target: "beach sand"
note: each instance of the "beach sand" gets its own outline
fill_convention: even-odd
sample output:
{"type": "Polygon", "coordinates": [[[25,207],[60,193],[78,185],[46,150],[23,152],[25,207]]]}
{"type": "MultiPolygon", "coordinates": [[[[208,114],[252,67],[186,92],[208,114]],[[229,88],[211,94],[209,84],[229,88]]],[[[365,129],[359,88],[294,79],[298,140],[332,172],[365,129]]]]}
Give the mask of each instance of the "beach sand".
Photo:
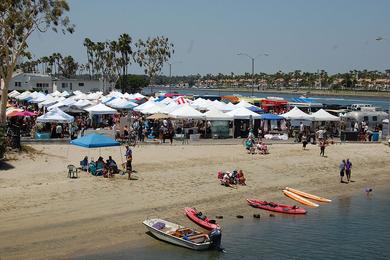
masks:
{"type": "Polygon", "coordinates": [[[0,259],[32,259],[65,258],[71,256],[82,255],[112,248],[121,244],[136,244],[145,239],[149,239],[141,222],[148,217],[159,217],[194,226],[183,214],[183,207],[194,206],[211,216],[231,214],[248,214],[254,210],[246,205],[245,198],[256,198],[296,204],[282,194],[281,189],[286,186],[292,187],[326,197],[330,197],[368,187],[375,187],[380,184],[390,185],[390,148],[382,144],[338,144],[327,147],[325,158],[319,156],[319,146],[309,145],[305,152],[299,144],[278,144],[270,145],[270,155],[248,155],[240,144],[224,145],[144,145],[133,149],[134,158],[133,165],[139,180],[128,181],[126,176],[117,175],[111,179],[91,176],[84,172],[79,173],[80,179],[68,179],[66,167],[69,163],[77,165],[84,155],[96,158],[101,154],[105,159],[111,154],[118,164],[123,160],[124,148],[87,149],[63,144],[39,145],[30,145],[39,152],[29,154],[13,155],[7,163],[10,169],[0,171],[0,259]],[[218,170],[232,170],[242,168],[246,176],[248,185],[233,189],[221,186],[216,177],[218,170]],[[341,184],[338,172],[339,160],[349,158],[353,164],[352,177],[353,183],[341,184]]]}

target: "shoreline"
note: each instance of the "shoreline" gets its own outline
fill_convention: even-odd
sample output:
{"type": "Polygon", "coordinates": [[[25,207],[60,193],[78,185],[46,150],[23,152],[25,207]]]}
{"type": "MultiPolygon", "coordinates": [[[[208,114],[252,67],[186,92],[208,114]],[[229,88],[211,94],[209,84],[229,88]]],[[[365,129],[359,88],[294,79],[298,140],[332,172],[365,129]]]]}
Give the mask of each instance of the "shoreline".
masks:
{"type": "MultiPolygon", "coordinates": [[[[282,90],[266,88],[268,89],[260,90],[255,89],[254,94],[269,93],[282,94],[301,95],[305,94],[309,92],[309,96],[315,95],[322,96],[335,96],[358,97],[370,97],[374,98],[375,97],[379,98],[381,97],[390,98],[390,92],[384,92],[364,91],[342,90],[331,91],[327,90],[296,90],[298,91],[290,90],[282,90]]],[[[250,88],[223,88],[211,89],[195,88],[197,89],[191,88],[172,88],[173,93],[174,91],[180,92],[180,90],[190,91],[219,92],[229,92],[242,93],[246,93],[250,95],[252,92],[250,88]]],[[[169,88],[156,88],[163,90],[169,90],[169,88]]]]}
{"type": "MultiPolygon", "coordinates": [[[[292,219],[297,216],[290,216],[285,214],[263,210],[250,207],[244,200],[237,208],[233,210],[229,207],[216,209],[211,209],[209,212],[201,211],[212,218],[216,215],[221,215],[225,218],[217,220],[224,225],[222,226],[229,226],[234,224],[237,219],[236,215],[242,215],[245,217],[240,221],[245,221],[252,220],[254,214],[260,214],[260,222],[265,218],[269,218],[271,213],[277,218],[282,216],[286,218],[291,217],[292,219]],[[213,215],[208,213],[214,213],[213,215]]],[[[169,245],[169,243],[160,240],[152,236],[147,235],[147,230],[143,227],[142,222],[138,224],[146,231],[141,238],[128,241],[94,251],[87,251],[80,253],[71,254],[64,256],[67,259],[79,259],[85,257],[94,257],[106,254],[108,254],[123,250],[128,251],[135,249],[145,249],[150,246],[158,246],[158,244],[165,244],[169,245]]],[[[337,198],[359,196],[357,195],[363,193],[362,187],[355,187],[342,192],[335,192],[327,194],[333,201],[337,198]]],[[[200,230],[207,231],[186,218],[184,212],[182,217],[179,216],[177,221],[182,220],[177,224],[188,223],[188,226],[200,230]]],[[[386,183],[378,184],[375,188],[375,192],[382,192],[387,190],[390,184],[390,178],[386,183]]],[[[268,201],[275,201],[280,200],[280,194],[275,194],[268,199],[268,201]]],[[[296,204],[308,210],[309,215],[311,211],[318,209],[302,205],[301,206],[297,201],[296,204]]],[[[320,207],[326,207],[328,203],[320,203],[320,207]]],[[[294,201],[290,199],[289,201],[292,206],[294,201]]],[[[170,245],[174,249],[177,245],[170,245]]],[[[172,218],[172,221],[177,220],[172,218]]]]}
{"type": "Polygon", "coordinates": [[[246,204],[245,199],[250,197],[291,204],[295,204],[282,194],[280,189],[289,186],[311,193],[329,197],[361,189],[369,185],[375,189],[376,185],[382,183],[389,187],[390,181],[388,156],[390,152],[389,148],[383,145],[340,144],[328,146],[326,158],[318,157],[318,146],[308,145],[309,150],[302,151],[301,145],[272,144],[269,155],[248,155],[240,144],[232,145],[149,145],[134,148],[134,167],[139,178],[137,181],[127,181],[127,176],[116,176],[112,179],[90,176],[85,173],[80,173],[80,179],[66,179],[66,164],[78,162],[83,156],[96,157],[100,152],[103,157],[110,155],[120,163],[124,148],[90,149],[55,144],[45,145],[32,145],[39,153],[30,155],[22,154],[17,160],[7,161],[14,167],[0,174],[0,191],[2,195],[0,233],[0,257],[7,259],[29,258],[34,259],[63,258],[83,256],[128,244],[140,245],[160,242],[146,236],[142,221],[148,217],[162,217],[185,225],[196,226],[184,216],[183,210],[185,206],[197,207],[210,216],[222,215],[226,216],[225,221],[238,214],[253,214],[253,209],[246,204]],[[231,170],[235,168],[244,170],[248,185],[233,189],[219,185],[216,175],[218,170],[231,170]],[[338,169],[339,158],[350,158],[354,165],[352,177],[356,182],[349,184],[339,184],[338,169]]]}

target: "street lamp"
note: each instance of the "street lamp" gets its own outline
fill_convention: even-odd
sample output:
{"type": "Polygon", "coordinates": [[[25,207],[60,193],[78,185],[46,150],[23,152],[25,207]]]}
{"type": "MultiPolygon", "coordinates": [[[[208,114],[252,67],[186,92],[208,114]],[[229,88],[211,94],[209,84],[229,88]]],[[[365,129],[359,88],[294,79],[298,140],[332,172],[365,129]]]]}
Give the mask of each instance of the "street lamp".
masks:
{"type": "MultiPolygon", "coordinates": [[[[388,134],[387,138],[390,138],[390,101],[389,99],[389,103],[388,118],[389,122],[388,123],[388,134]]],[[[390,42],[390,39],[380,36],[375,39],[378,41],[385,41],[390,42]]]]}
{"type": "Polygon", "coordinates": [[[182,63],[182,61],[175,61],[177,62],[169,63],[168,62],[169,68],[169,76],[170,86],[169,84],[170,88],[170,93],[172,93],[172,77],[171,79],[172,75],[172,65],[182,63]]]}
{"type": "Polygon", "coordinates": [[[250,60],[251,58],[252,72],[252,98],[254,95],[254,71],[255,59],[256,59],[261,56],[269,56],[269,54],[265,53],[263,53],[259,54],[254,57],[251,56],[246,53],[238,53],[237,55],[241,56],[245,56],[249,58],[250,60]]]}

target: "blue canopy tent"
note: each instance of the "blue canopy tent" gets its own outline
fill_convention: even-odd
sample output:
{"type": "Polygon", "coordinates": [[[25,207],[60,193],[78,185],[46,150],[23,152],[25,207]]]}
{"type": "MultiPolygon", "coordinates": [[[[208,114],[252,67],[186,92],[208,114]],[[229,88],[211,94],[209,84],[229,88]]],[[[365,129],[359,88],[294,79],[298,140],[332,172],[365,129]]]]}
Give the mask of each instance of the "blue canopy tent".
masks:
{"type": "Polygon", "coordinates": [[[282,116],[274,114],[261,114],[260,116],[262,120],[280,120],[285,119],[282,116]]]}
{"type": "Polygon", "coordinates": [[[83,147],[90,148],[110,147],[111,146],[120,146],[120,143],[113,139],[104,135],[98,134],[92,133],[94,134],[89,134],[83,137],[75,139],[70,142],[71,144],[83,147]]]}
{"type": "MultiPolygon", "coordinates": [[[[95,148],[108,147],[119,146],[120,148],[120,143],[113,139],[107,136],[100,134],[92,133],[76,139],[71,141],[70,140],[70,144],[87,148],[95,148]]],[[[92,166],[97,168],[91,168],[92,170],[90,171],[91,163],[90,165],[88,161],[85,165],[82,160],[79,164],[83,167],[87,167],[86,171],[93,173],[91,174],[95,175],[94,172],[98,172],[99,171],[97,163],[92,166]]],[[[122,153],[120,150],[122,164],[123,163],[122,158],[122,153]]],[[[99,156],[101,152],[99,148],[99,156]]]]}
{"type": "Polygon", "coordinates": [[[258,114],[262,113],[265,111],[260,108],[256,106],[250,106],[252,107],[247,107],[248,110],[249,108],[249,110],[258,114]]]}

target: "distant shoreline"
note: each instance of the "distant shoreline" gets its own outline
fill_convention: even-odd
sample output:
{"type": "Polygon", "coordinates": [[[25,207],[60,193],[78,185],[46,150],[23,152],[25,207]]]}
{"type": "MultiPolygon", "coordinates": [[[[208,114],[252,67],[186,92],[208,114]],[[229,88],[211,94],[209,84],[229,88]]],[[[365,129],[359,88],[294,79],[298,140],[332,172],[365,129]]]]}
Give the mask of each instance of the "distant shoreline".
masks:
{"type": "MultiPolygon", "coordinates": [[[[339,90],[334,91],[324,90],[296,90],[298,91],[290,90],[284,90],[272,89],[268,88],[268,89],[259,91],[255,88],[254,93],[270,93],[291,94],[302,95],[308,93],[309,96],[313,95],[326,96],[350,96],[354,97],[358,96],[363,97],[390,97],[390,92],[382,92],[360,91],[339,90]]],[[[225,92],[246,93],[251,94],[252,90],[249,88],[242,88],[238,89],[234,88],[227,88],[211,89],[195,88],[197,89],[191,88],[170,88],[174,91],[186,90],[187,91],[204,91],[217,92],[221,91],[225,92]]],[[[169,90],[169,88],[159,88],[157,87],[154,89],[169,90]]]]}

